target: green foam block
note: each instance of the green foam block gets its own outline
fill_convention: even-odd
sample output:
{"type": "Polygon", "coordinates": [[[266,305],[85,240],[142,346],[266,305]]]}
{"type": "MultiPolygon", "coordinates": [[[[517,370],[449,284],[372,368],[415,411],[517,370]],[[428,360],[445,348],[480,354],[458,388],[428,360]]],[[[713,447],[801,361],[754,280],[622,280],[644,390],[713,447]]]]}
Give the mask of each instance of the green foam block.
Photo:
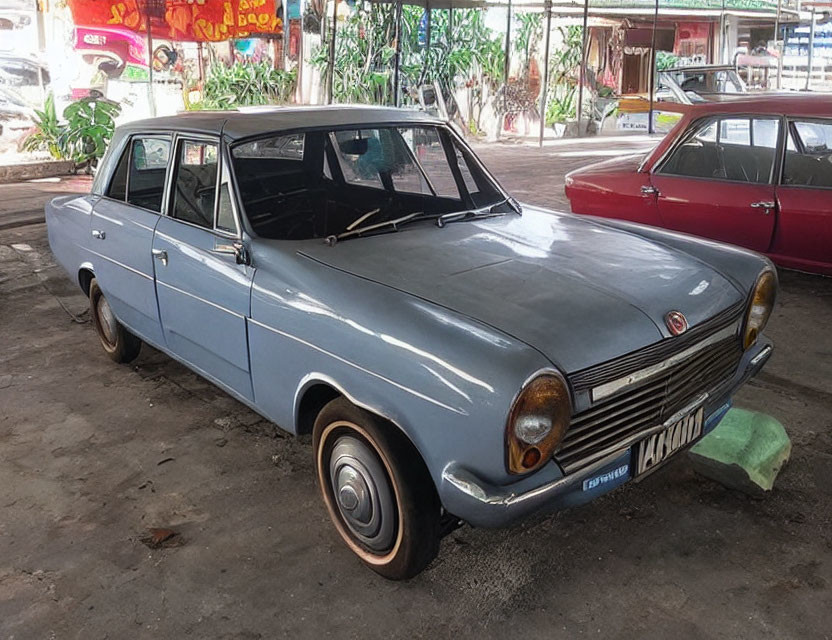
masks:
{"type": "Polygon", "coordinates": [[[770,491],[780,470],[789,458],[791,451],[791,442],[782,424],[772,417],[765,414],[732,408],[715,428],[690,449],[690,456],[697,472],[724,485],[750,493],[757,493],[770,491]]]}

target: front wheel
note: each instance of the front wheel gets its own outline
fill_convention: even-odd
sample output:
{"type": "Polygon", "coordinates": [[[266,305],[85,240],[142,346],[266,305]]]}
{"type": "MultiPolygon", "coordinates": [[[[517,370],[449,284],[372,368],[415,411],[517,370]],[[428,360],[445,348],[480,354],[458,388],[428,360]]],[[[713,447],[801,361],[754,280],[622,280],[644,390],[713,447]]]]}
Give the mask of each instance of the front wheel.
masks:
{"type": "Polygon", "coordinates": [[[333,523],[343,540],[366,565],[384,577],[395,580],[409,579],[422,571],[437,555],[440,536],[440,505],[433,483],[421,458],[413,446],[397,429],[339,397],[327,404],[317,417],[313,432],[317,475],[323,498],[333,523]]]}
{"type": "Polygon", "coordinates": [[[93,278],[90,283],[89,291],[90,305],[90,311],[96,332],[105,351],[112,360],[119,363],[129,363],[137,357],[141,348],[141,340],[129,332],[115,317],[106,298],[97,283],[96,279],[93,278]]]}

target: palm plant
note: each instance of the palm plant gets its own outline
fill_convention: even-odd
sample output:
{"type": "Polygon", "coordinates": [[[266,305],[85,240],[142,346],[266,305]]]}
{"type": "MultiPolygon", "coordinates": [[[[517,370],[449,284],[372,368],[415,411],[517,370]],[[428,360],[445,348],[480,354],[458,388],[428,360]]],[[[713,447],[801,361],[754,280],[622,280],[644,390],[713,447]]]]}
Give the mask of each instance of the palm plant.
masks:
{"type": "Polygon", "coordinates": [[[77,168],[90,168],[102,157],[113,135],[115,127],[115,118],[121,113],[121,106],[117,103],[103,98],[99,92],[93,92],[89,95],[70,104],[64,109],[63,117],[67,122],[63,122],[58,118],[53,93],[49,94],[45,101],[43,110],[36,110],[35,131],[27,137],[23,144],[23,148],[28,151],[47,150],[53,158],[60,160],[69,159],[74,161],[77,168]]]}
{"type": "Polygon", "coordinates": [[[47,150],[53,158],[60,160],[65,158],[65,145],[62,139],[63,129],[58,117],[55,106],[54,95],[50,92],[47,97],[42,110],[35,109],[35,131],[27,137],[23,144],[23,150],[32,151],[47,150]]]}
{"type": "Polygon", "coordinates": [[[115,102],[104,98],[96,91],[89,96],[82,98],[67,106],[62,115],[67,121],[62,134],[62,138],[66,154],[79,166],[91,166],[102,157],[113,135],[115,127],[115,118],[121,113],[121,106],[115,102]]]}

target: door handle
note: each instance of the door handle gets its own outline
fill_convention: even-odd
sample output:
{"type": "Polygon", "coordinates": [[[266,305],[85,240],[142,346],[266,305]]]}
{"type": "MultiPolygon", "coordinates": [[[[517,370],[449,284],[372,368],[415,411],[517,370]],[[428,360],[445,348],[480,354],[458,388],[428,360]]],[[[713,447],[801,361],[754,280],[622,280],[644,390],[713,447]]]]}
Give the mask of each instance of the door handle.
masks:
{"type": "Polygon", "coordinates": [[[152,254],[154,258],[161,260],[162,264],[166,266],[168,262],[168,256],[166,250],[156,249],[152,249],[152,254]]]}
{"type": "Polygon", "coordinates": [[[645,185],[641,187],[641,193],[644,195],[657,195],[659,194],[658,189],[652,186],[648,185],[645,185]]]}
{"type": "Polygon", "coordinates": [[[764,211],[764,215],[769,215],[776,205],[776,203],[772,201],[761,201],[759,202],[755,202],[750,205],[752,208],[763,209],[764,211]]]}
{"type": "Polygon", "coordinates": [[[96,239],[103,240],[105,239],[106,235],[107,234],[103,231],[92,229],[91,232],[92,237],[96,239]]]}

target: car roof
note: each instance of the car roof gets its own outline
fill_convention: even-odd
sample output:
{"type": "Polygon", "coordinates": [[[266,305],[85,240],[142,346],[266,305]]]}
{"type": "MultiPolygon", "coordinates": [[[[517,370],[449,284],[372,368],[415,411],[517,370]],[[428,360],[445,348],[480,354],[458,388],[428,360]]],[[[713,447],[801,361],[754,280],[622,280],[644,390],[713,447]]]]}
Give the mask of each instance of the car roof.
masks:
{"type": "Polygon", "coordinates": [[[799,94],[795,93],[751,93],[731,95],[729,99],[719,102],[698,103],[688,107],[691,114],[695,117],[711,114],[735,113],[769,115],[780,115],[814,117],[832,117],[832,94],[812,93],[799,94]]]}
{"type": "Polygon", "coordinates": [[[171,131],[217,135],[222,134],[234,140],[276,131],[333,127],[367,126],[380,124],[437,123],[443,122],[421,110],[357,105],[326,106],[283,107],[277,106],[256,107],[225,111],[191,111],[169,116],[139,120],[118,127],[123,132],[171,131]]]}
{"type": "Polygon", "coordinates": [[[736,68],[732,65],[702,65],[698,66],[685,66],[673,67],[661,70],[664,72],[685,72],[689,71],[696,72],[709,71],[732,70],[736,68]]]}

